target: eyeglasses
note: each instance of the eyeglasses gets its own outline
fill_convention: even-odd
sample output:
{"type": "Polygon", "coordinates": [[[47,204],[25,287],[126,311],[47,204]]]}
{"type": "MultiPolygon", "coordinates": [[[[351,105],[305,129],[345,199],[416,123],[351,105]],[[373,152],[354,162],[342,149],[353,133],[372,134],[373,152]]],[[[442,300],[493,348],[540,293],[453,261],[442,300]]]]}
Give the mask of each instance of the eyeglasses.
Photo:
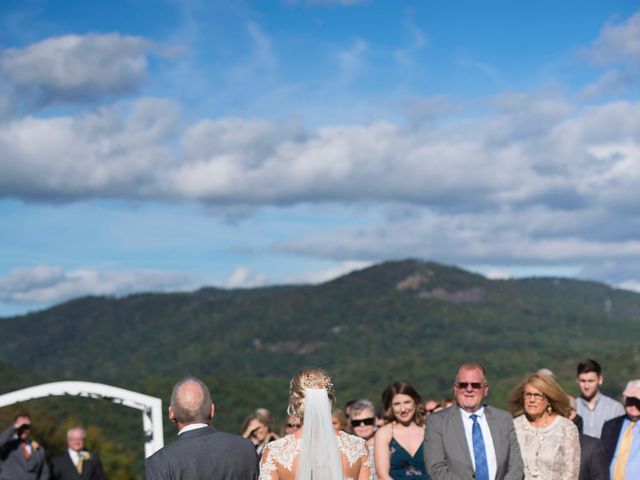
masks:
{"type": "Polygon", "coordinates": [[[350,423],[352,427],[367,426],[371,426],[375,424],[375,418],[373,417],[368,417],[370,418],[358,419],[359,420],[351,419],[350,423]]]}
{"type": "Polygon", "coordinates": [[[301,428],[302,425],[298,423],[287,423],[287,427],[290,428],[297,429],[301,428]]]}
{"type": "Polygon", "coordinates": [[[539,401],[546,400],[547,396],[541,393],[531,392],[525,392],[524,394],[524,398],[528,400],[532,400],[539,401]]]}
{"type": "Polygon", "coordinates": [[[458,382],[454,385],[459,389],[466,390],[470,385],[472,389],[477,390],[484,388],[486,384],[478,382],[458,382]]]}

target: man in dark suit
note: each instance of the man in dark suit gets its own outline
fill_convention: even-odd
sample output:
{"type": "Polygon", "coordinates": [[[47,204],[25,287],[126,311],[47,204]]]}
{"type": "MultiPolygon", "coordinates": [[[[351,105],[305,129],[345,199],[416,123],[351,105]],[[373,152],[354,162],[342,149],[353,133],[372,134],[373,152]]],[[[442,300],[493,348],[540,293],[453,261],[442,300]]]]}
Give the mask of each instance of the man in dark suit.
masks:
{"type": "Polygon", "coordinates": [[[618,480],[640,479],[640,379],[629,381],[623,393],[625,410],[626,414],[605,422],[602,430],[601,441],[610,464],[611,480],[618,480]]]}
{"type": "Polygon", "coordinates": [[[54,456],[51,460],[52,480],[77,480],[81,479],[90,480],[106,480],[101,462],[97,453],[88,451],[84,449],[86,436],[85,430],[80,427],[76,427],[67,430],[67,451],[61,454],[54,456]]]}
{"type": "Polygon", "coordinates": [[[31,420],[28,414],[20,414],[15,417],[13,425],[0,433],[0,461],[2,465],[2,471],[0,475],[0,480],[49,480],[50,476],[44,449],[35,441],[31,439],[31,420]]]}
{"type": "Polygon", "coordinates": [[[609,463],[601,441],[597,438],[583,434],[583,420],[581,416],[577,414],[576,407],[576,399],[572,396],[568,395],[569,402],[571,409],[568,418],[573,421],[577,428],[579,433],[580,449],[580,461],[579,480],[610,480],[609,463]]]}
{"type": "Polygon", "coordinates": [[[250,480],[258,478],[258,461],[253,444],[248,440],[236,435],[224,433],[208,425],[216,412],[207,386],[197,378],[187,377],[176,384],[173,390],[168,415],[169,419],[178,425],[178,439],[161,449],[146,460],[146,480],[250,480]]]}
{"type": "Polygon", "coordinates": [[[453,389],[457,404],[451,407],[429,415],[426,420],[424,453],[429,475],[432,480],[469,480],[473,478],[477,480],[522,480],[524,473],[522,459],[511,415],[505,411],[488,406],[483,403],[489,389],[483,366],[477,363],[464,363],[458,369],[453,389]]]}
{"type": "Polygon", "coordinates": [[[609,464],[607,460],[606,454],[599,439],[582,434],[580,434],[580,449],[581,459],[579,475],[579,480],[610,480],[609,468],[609,464]]]}

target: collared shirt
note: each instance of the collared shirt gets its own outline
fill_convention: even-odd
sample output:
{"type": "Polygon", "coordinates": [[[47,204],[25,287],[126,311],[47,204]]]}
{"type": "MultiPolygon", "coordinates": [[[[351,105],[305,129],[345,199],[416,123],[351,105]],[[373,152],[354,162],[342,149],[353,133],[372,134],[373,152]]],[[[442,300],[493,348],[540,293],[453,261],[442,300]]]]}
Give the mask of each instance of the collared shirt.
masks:
{"type": "Polygon", "coordinates": [[[186,432],[197,429],[206,427],[209,426],[205,423],[195,423],[184,426],[178,433],[178,436],[186,432]]]}
{"type": "Polygon", "coordinates": [[[472,431],[473,427],[473,420],[470,415],[474,414],[478,417],[477,420],[480,426],[484,442],[490,479],[495,479],[497,468],[497,463],[494,445],[488,423],[487,422],[483,405],[477,411],[470,413],[458,407],[459,411],[461,412],[465,434],[474,470],[475,472],[475,462],[472,431]]]}
{"type": "Polygon", "coordinates": [[[621,403],[599,392],[595,402],[595,407],[592,411],[589,407],[587,401],[582,397],[576,398],[576,411],[583,419],[583,434],[597,438],[600,438],[602,428],[605,422],[611,419],[624,415],[625,411],[621,403]]]}
{"type": "MultiPolygon", "coordinates": [[[[640,422],[637,422],[633,429],[633,437],[631,450],[629,455],[625,473],[625,477],[628,479],[640,479],[640,422]]],[[[612,479],[613,477],[614,469],[618,454],[619,447],[624,434],[630,426],[630,422],[629,418],[625,418],[618,439],[615,452],[610,465],[610,474],[612,479]]]]}
{"type": "MultiPolygon", "coordinates": [[[[75,466],[77,466],[79,459],[79,452],[76,451],[69,448],[67,449],[70,458],[75,466]]],[[[86,451],[84,451],[82,452],[86,454],[86,451]]]]}

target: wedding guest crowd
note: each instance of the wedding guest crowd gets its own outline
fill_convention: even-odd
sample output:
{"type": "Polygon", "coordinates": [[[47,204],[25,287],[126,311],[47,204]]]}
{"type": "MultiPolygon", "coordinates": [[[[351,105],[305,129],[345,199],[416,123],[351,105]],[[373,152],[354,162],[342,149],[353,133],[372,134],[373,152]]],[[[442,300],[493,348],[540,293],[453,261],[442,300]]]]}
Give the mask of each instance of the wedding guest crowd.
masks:
{"type": "MultiPolygon", "coordinates": [[[[221,432],[210,425],[215,409],[208,386],[193,376],[177,381],[172,393],[167,417],[177,425],[177,438],[146,460],[146,479],[151,480],[196,480],[214,478],[274,480],[572,480],[640,480],[640,379],[630,380],[622,392],[623,404],[601,392],[604,379],[600,364],[591,358],[579,363],[576,370],[576,382],[580,394],[576,399],[565,392],[551,370],[544,369],[528,374],[514,387],[508,397],[509,413],[486,403],[490,387],[489,376],[483,365],[473,362],[462,363],[452,375],[452,398],[443,400],[430,399],[425,402],[416,387],[405,381],[393,381],[381,394],[382,415],[377,415],[375,402],[365,399],[349,401],[344,410],[337,407],[332,379],[328,373],[318,368],[300,370],[291,380],[287,416],[278,436],[273,430],[273,417],[267,409],[259,408],[247,416],[238,435],[221,432]]],[[[44,448],[32,438],[32,422],[28,413],[15,416],[13,424],[0,433],[0,480],[64,480],[71,479],[106,480],[99,454],[85,450],[86,431],[80,426],[67,430],[67,450],[48,459],[44,448]]]]}
{"type": "Polygon", "coordinates": [[[24,412],[15,416],[13,425],[0,433],[0,480],[74,480],[78,479],[93,480],[107,480],[98,453],[85,450],[86,431],[81,427],[75,427],[68,430],[66,436],[67,449],[63,452],[55,455],[48,461],[44,448],[32,438],[32,422],[30,416],[24,412]]]}

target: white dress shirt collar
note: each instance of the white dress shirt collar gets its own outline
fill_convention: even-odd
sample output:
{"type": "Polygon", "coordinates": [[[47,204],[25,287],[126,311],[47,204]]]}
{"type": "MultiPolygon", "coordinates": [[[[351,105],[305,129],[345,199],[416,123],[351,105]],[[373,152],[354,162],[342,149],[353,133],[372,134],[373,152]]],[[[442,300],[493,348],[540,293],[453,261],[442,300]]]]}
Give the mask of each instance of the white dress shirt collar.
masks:
{"type": "MultiPolygon", "coordinates": [[[[77,466],[79,459],[79,452],[68,448],[67,450],[70,458],[75,466],[77,466]]],[[[83,450],[81,451],[86,453],[86,451],[83,450]]]]}
{"type": "Polygon", "coordinates": [[[209,426],[205,423],[195,423],[184,426],[178,433],[179,436],[184,433],[189,431],[198,429],[203,428],[209,426]]]}

